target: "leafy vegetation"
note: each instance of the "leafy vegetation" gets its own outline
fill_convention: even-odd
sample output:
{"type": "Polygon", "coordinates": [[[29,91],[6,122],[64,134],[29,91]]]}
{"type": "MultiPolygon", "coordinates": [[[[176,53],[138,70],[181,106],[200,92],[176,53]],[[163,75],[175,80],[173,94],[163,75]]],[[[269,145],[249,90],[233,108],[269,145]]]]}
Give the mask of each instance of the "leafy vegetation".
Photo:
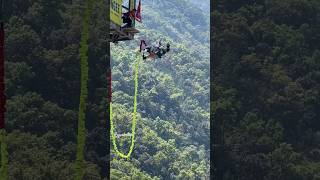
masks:
{"type": "MultiPolygon", "coordinates": [[[[140,118],[138,118],[136,147],[130,161],[123,160],[114,155],[111,164],[111,175],[115,178],[135,177],[137,173],[145,179],[209,179],[209,68],[209,14],[202,11],[187,1],[168,0],[157,3],[150,1],[145,1],[143,5],[143,24],[137,24],[141,33],[136,37],[137,41],[120,43],[112,46],[112,69],[113,107],[117,133],[126,133],[131,131],[134,84],[133,79],[133,70],[135,50],[141,39],[145,39],[149,43],[154,43],[163,38],[163,43],[170,42],[174,50],[161,59],[140,64],[139,80],[138,111],[140,118]]],[[[121,152],[128,152],[130,144],[130,137],[122,137],[117,139],[122,145],[121,152]]]]}
{"type": "MultiPolygon", "coordinates": [[[[137,24],[141,31],[136,41],[123,43],[112,47],[113,103],[114,117],[117,133],[130,132],[133,107],[133,71],[134,51],[138,46],[140,38],[152,42],[162,39],[172,44],[173,51],[162,59],[141,64],[139,80],[137,144],[129,161],[113,156],[111,160],[111,179],[209,179],[209,122],[209,13],[194,7],[189,1],[175,0],[162,1],[143,1],[143,24],[137,24]]],[[[85,5],[85,1],[13,0],[9,3],[5,2],[5,26],[6,36],[5,43],[7,107],[6,121],[7,123],[9,159],[9,179],[71,179],[75,177],[76,142],[80,89],[80,61],[79,48],[82,20],[85,5]]],[[[88,102],[86,112],[86,123],[85,166],[84,179],[104,179],[107,175],[107,163],[109,159],[107,149],[109,142],[106,131],[108,115],[106,110],[107,98],[106,59],[107,51],[105,37],[107,27],[105,21],[106,14],[104,1],[95,1],[90,29],[88,58],[89,64],[88,102]]],[[[131,138],[121,137],[118,142],[122,152],[127,150],[131,138]]]]}
{"type": "Polygon", "coordinates": [[[319,179],[320,175],[319,142],[320,134],[319,111],[320,103],[319,89],[320,57],[319,34],[320,30],[319,23],[320,3],[316,0],[284,0],[280,1],[274,0],[266,1],[262,0],[256,1],[222,0],[214,3],[215,10],[212,14],[212,27],[214,47],[212,53],[213,60],[211,72],[214,81],[211,87],[212,97],[213,124],[215,133],[216,154],[214,163],[217,178],[234,179],[279,179],[283,180],[306,179],[319,179]]]}

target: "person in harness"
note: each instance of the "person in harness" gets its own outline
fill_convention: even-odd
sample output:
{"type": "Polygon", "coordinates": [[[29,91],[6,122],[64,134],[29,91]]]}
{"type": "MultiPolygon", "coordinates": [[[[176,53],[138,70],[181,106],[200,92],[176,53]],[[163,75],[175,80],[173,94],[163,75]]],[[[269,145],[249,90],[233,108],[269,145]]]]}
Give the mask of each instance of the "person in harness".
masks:
{"type": "Polygon", "coordinates": [[[134,8],[132,11],[129,11],[125,13],[123,13],[122,17],[123,21],[123,25],[120,27],[124,28],[128,28],[132,27],[133,21],[135,17],[136,11],[134,8]]]}
{"type": "Polygon", "coordinates": [[[153,59],[153,60],[158,58],[162,58],[166,53],[170,51],[170,45],[169,43],[165,46],[162,45],[161,41],[159,41],[158,45],[155,45],[147,46],[146,42],[143,40],[141,40],[140,47],[140,52],[144,53],[142,55],[144,60],[149,59],[153,59]]]}

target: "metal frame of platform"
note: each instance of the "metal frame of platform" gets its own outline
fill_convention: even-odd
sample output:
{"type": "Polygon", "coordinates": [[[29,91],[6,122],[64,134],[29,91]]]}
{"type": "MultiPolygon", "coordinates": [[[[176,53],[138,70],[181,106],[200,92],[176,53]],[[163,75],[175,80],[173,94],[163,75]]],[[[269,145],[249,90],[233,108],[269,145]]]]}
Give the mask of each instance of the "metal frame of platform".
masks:
{"type": "Polygon", "coordinates": [[[139,33],[139,31],[135,28],[134,27],[130,28],[122,28],[112,23],[110,25],[110,32],[109,39],[110,37],[110,42],[116,42],[120,41],[133,40],[135,34],[139,33]]]}

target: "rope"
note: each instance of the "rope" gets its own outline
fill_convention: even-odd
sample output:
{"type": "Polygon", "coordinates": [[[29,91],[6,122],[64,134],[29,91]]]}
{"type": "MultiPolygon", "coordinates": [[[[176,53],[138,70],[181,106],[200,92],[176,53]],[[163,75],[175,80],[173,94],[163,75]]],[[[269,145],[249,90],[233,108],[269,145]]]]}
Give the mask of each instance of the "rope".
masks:
{"type": "Polygon", "coordinates": [[[89,22],[92,11],[92,8],[93,4],[92,0],[87,0],[86,3],[86,7],[82,24],[81,40],[80,45],[80,58],[81,78],[80,101],[79,107],[78,118],[78,127],[77,142],[76,167],[75,165],[76,175],[76,180],[82,180],[84,175],[84,151],[86,134],[85,123],[85,119],[86,103],[88,95],[88,51],[89,29],[89,22]]]}
{"type": "Polygon", "coordinates": [[[133,150],[135,143],[135,135],[137,120],[137,104],[138,86],[138,75],[139,65],[141,58],[141,56],[139,52],[137,52],[136,56],[134,70],[135,68],[134,85],[134,108],[132,122],[131,135],[132,133],[131,140],[131,144],[129,150],[130,151],[126,154],[121,153],[118,149],[115,132],[114,123],[112,117],[112,103],[110,103],[110,122],[111,128],[110,128],[113,146],[116,153],[119,157],[129,159],[133,151],[133,150]]]}

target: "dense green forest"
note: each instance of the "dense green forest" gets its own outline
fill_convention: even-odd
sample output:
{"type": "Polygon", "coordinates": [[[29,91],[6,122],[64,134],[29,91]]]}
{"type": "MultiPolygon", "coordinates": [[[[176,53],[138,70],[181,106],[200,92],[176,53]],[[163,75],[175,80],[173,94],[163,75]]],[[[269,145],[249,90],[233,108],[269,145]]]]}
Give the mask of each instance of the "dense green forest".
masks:
{"type": "Polygon", "coordinates": [[[212,94],[212,106],[215,143],[212,147],[216,154],[214,159],[215,173],[217,179],[238,180],[313,180],[320,179],[320,43],[320,0],[257,0],[253,1],[231,0],[222,0],[214,2],[212,16],[212,23],[213,47],[211,54],[213,60],[211,64],[211,73],[213,81],[211,88],[212,94]]]}
{"type": "MultiPolygon", "coordinates": [[[[135,58],[135,51],[139,44],[139,40],[143,39],[150,43],[157,43],[161,38],[165,42],[170,42],[173,50],[161,59],[147,61],[141,64],[139,74],[139,82],[138,111],[141,116],[138,120],[137,139],[135,150],[130,161],[118,159],[115,155],[111,162],[111,179],[127,179],[139,177],[147,179],[209,179],[209,48],[209,10],[206,12],[195,6],[188,1],[173,0],[165,1],[145,1],[143,5],[143,24],[136,24],[141,32],[133,42],[126,42],[111,46],[113,102],[114,114],[117,125],[117,133],[131,133],[131,125],[134,87],[133,76],[133,66],[135,58]]],[[[127,152],[129,148],[130,137],[122,137],[118,140],[123,144],[122,152],[127,152]]]]}
{"type": "MultiPolygon", "coordinates": [[[[160,60],[143,62],[140,67],[139,82],[137,141],[131,160],[120,159],[111,152],[111,179],[209,179],[209,12],[204,11],[185,0],[171,0],[163,1],[155,0],[153,1],[143,1],[143,24],[137,24],[141,32],[135,41],[112,45],[113,104],[114,118],[118,131],[130,132],[133,101],[133,71],[134,51],[138,46],[140,38],[152,43],[161,39],[172,44],[172,52],[160,60]]],[[[5,41],[7,111],[6,116],[6,127],[8,134],[9,166],[9,179],[52,179],[57,180],[73,179],[76,150],[77,117],[78,113],[80,86],[80,67],[79,46],[84,0],[10,0],[5,2],[4,15],[6,36],[5,41]]],[[[107,30],[105,1],[97,1],[91,19],[89,47],[89,95],[86,121],[87,135],[85,153],[86,165],[84,179],[105,179],[107,175],[108,152],[106,146],[110,143],[106,132],[108,120],[107,107],[107,49],[106,38],[107,30]]],[[[128,150],[127,139],[119,138],[123,153],[128,150]]]]}

